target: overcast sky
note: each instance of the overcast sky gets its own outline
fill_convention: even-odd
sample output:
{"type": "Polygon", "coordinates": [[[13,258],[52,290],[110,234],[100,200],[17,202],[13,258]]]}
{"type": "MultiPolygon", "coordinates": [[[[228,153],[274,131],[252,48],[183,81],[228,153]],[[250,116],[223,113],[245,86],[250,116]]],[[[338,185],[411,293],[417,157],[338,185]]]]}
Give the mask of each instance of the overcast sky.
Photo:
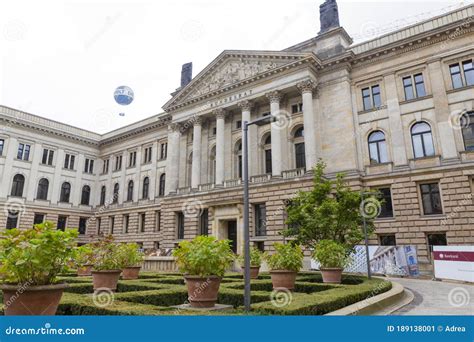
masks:
{"type": "MultiPolygon", "coordinates": [[[[181,64],[192,61],[195,75],[225,49],[262,50],[280,50],[315,36],[319,30],[319,6],[324,0],[161,0],[81,1],[13,0],[0,2],[0,104],[94,131],[103,133],[161,112],[164,104],[179,85],[181,64]],[[113,97],[114,89],[121,85],[129,85],[136,95],[133,103],[126,107],[116,104],[113,97]],[[123,111],[125,116],[118,116],[123,111]]],[[[355,40],[365,39],[442,12],[451,10],[474,1],[343,1],[338,1],[341,24],[355,40]]]]}

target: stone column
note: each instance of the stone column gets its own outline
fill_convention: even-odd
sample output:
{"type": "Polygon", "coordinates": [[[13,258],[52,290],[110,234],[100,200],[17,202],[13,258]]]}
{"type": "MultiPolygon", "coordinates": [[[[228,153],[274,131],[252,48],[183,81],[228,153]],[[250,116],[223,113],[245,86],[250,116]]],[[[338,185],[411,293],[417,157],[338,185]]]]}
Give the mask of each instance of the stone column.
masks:
{"type": "Polygon", "coordinates": [[[313,105],[313,91],[315,90],[316,86],[313,80],[308,79],[304,81],[297,84],[297,88],[298,87],[302,94],[303,111],[304,131],[305,151],[306,165],[306,169],[310,170],[316,165],[317,161],[316,139],[316,135],[321,133],[315,131],[315,115],[313,105]]]}
{"type": "MultiPolygon", "coordinates": [[[[249,176],[255,175],[255,168],[257,159],[256,154],[257,150],[256,148],[257,136],[257,132],[256,127],[257,126],[253,125],[248,128],[248,136],[247,134],[248,142],[248,161],[249,163],[248,168],[249,172],[249,176]]],[[[242,131],[243,129],[243,125],[244,121],[251,122],[251,110],[253,105],[249,100],[245,100],[238,103],[238,105],[242,111],[242,131]]],[[[242,142],[242,161],[245,157],[245,152],[243,149],[243,139],[242,142]]],[[[243,138],[243,131],[242,133],[242,140],[243,138]]],[[[242,174],[243,176],[243,169],[242,174]]]]}
{"type": "Polygon", "coordinates": [[[201,171],[201,140],[202,124],[202,120],[200,117],[196,117],[193,123],[194,127],[193,128],[193,143],[192,166],[191,185],[191,189],[197,189],[200,183],[201,171]]]}
{"type": "Polygon", "coordinates": [[[17,153],[18,149],[18,141],[15,137],[11,136],[7,141],[7,149],[6,154],[5,163],[3,168],[2,181],[3,186],[0,187],[0,198],[6,198],[10,195],[11,191],[12,182],[14,175],[13,167],[13,163],[16,158],[17,153]]]}
{"type": "Polygon", "coordinates": [[[225,113],[224,109],[220,108],[213,111],[216,116],[216,170],[215,185],[222,185],[224,180],[224,171],[225,165],[224,161],[225,155],[224,156],[225,151],[224,147],[225,141],[225,136],[224,132],[225,126],[225,113]]]}
{"type": "Polygon", "coordinates": [[[176,191],[178,187],[179,175],[179,158],[180,130],[180,126],[175,123],[169,125],[168,130],[168,151],[166,167],[166,173],[165,194],[167,195],[171,193],[176,191]]]}
{"type": "MultiPolygon", "coordinates": [[[[278,121],[271,123],[271,144],[272,152],[271,150],[272,158],[272,176],[276,177],[280,177],[282,172],[283,167],[282,162],[282,129],[281,125],[278,121]]],[[[266,94],[267,98],[270,100],[270,105],[271,115],[279,119],[283,115],[280,111],[280,102],[282,98],[282,94],[278,91],[274,91],[266,94]]]]}
{"type": "Polygon", "coordinates": [[[27,179],[27,185],[25,188],[24,195],[26,192],[26,199],[31,202],[36,196],[37,182],[39,181],[38,174],[38,169],[42,159],[43,151],[41,143],[35,143],[34,148],[33,157],[29,176],[27,179]]]}

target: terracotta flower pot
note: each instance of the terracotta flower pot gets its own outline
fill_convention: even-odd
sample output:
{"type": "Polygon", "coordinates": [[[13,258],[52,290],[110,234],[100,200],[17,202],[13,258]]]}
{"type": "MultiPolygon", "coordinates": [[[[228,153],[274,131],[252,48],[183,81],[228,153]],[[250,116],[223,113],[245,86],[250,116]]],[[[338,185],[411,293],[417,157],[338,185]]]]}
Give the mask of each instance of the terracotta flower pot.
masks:
{"type": "Polygon", "coordinates": [[[90,265],[85,265],[83,266],[78,268],[77,271],[77,275],[80,276],[91,276],[92,267],[94,266],[90,265]]]}
{"type": "Polygon", "coordinates": [[[329,283],[340,284],[341,282],[342,275],[343,269],[341,268],[320,268],[324,284],[325,283],[329,283]]]}
{"type": "Polygon", "coordinates": [[[105,270],[101,271],[92,271],[93,283],[94,292],[102,288],[108,289],[112,291],[116,291],[118,281],[122,270],[105,270]]]}
{"type": "Polygon", "coordinates": [[[53,285],[34,286],[2,285],[1,287],[3,294],[4,312],[6,316],[15,315],[55,315],[64,290],[69,285],[65,284],[57,284],[53,285]]]}
{"type": "Polygon", "coordinates": [[[297,272],[288,270],[274,270],[270,271],[272,283],[274,289],[279,288],[285,288],[289,290],[293,290],[295,286],[295,284],[297,272]]]}
{"type": "MultiPolygon", "coordinates": [[[[253,279],[258,279],[260,266],[250,266],[250,278],[253,279]]],[[[246,268],[242,267],[242,275],[246,274],[245,273],[245,269],[246,268]]]]}
{"type": "Polygon", "coordinates": [[[125,280],[131,280],[138,279],[141,266],[137,266],[135,267],[127,267],[123,269],[122,274],[122,279],[125,280]]]}
{"type": "Polygon", "coordinates": [[[191,307],[202,308],[208,308],[213,307],[217,301],[219,288],[222,278],[217,276],[202,277],[196,276],[184,276],[186,283],[188,291],[188,300],[191,306],[191,307]]]}

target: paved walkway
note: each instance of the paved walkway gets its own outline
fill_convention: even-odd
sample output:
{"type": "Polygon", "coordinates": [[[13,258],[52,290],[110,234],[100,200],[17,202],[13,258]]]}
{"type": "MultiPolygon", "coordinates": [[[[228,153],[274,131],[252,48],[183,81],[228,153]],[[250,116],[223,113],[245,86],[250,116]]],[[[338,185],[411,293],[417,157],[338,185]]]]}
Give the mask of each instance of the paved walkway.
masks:
{"type": "Polygon", "coordinates": [[[400,278],[391,278],[390,280],[400,283],[407,289],[413,292],[415,298],[410,304],[392,313],[394,315],[474,315],[474,285],[470,285],[457,283],[400,278]]]}

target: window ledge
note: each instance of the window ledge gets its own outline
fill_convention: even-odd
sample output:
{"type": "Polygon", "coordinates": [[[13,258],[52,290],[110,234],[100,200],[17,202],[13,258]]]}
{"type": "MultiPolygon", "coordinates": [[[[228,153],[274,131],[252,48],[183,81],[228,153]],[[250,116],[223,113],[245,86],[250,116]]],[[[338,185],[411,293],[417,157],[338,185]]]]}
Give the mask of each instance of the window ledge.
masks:
{"type": "Polygon", "coordinates": [[[359,115],[368,113],[375,112],[381,110],[387,109],[387,105],[383,105],[379,107],[375,107],[370,109],[358,111],[358,113],[359,115]]]}
{"type": "Polygon", "coordinates": [[[474,85],[469,85],[467,86],[460,87],[458,88],[454,88],[446,91],[447,94],[455,93],[458,92],[470,89],[474,89],[474,85]]]}
{"type": "Polygon", "coordinates": [[[433,95],[427,95],[425,96],[419,97],[409,100],[400,101],[399,104],[400,105],[408,104],[411,103],[428,99],[433,98],[433,95]]]}
{"type": "Polygon", "coordinates": [[[444,219],[448,217],[444,214],[436,214],[434,215],[422,215],[421,214],[420,219],[427,220],[435,220],[444,219]]]}
{"type": "Polygon", "coordinates": [[[384,217],[380,218],[376,218],[374,221],[376,222],[374,223],[383,222],[396,222],[397,220],[397,218],[395,217],[384,217]]]}
{"type": "Polygon", "coordinates": [[[267,236],[254,236],[256,237],[252,237],[251,236],[250,241],[256,242],[261,241],[265,241],[267,240],[267,236]]]}

